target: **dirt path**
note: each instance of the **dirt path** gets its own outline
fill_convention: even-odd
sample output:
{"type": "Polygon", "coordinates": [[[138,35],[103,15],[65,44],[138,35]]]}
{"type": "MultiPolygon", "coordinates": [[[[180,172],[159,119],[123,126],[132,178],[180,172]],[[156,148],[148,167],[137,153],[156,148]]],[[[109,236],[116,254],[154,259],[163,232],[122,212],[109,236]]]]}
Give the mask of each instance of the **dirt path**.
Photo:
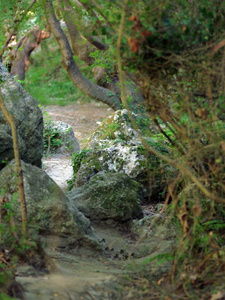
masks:
{"type": "MultiPolygon", "coordinates": [[[[118,281],[119,277],[128,272],[127,265],[132,265],[133,270],[136,270],[136,265],[142,264],[142,260],[148,256],[157,254],[160,247],[166,249],[171,246],[171,241],[159,240],[159,238],[155,237],[141,239],[130,233],[126,228],[108,227],[104,224],[92,224],[97,236],[105,241],[106,245],[105,251],[101,252],[90,249],[73,249],[73,254],[64,253],[58,251],[50,240],[46,241],[47,246],[45,250],[52,259],[56,267],[56,271],[50,274],[41,274],[37,272],[29,266],[21,266],[17,272],[17,281],[22,284],[25,290],[25,300],[51,300],[55,299],[64,300],[121,300],[125,299],[116,288],[115,282],[118,281]]],[[[46,107],[45,110],[52,119],[63,121],[71,125],[74,131],[75,135],[78,139],[82,149],[93,132],[98,126],[97,122],[101,121],[114,112],[106,106],[101,104],[89,103],[91,104],[76,104],[63,107],[53,106],[46,107]]],[[[68,157],[61,155],[54,155],[43,160],[44,169],[49,175],[64,191],[66,187],[66,179],[70,179],[72,175],[72,168],[68,157]]],[[[131,297],[126,299],[136,299],[131,297]]]]}
{"type": "MultiPolygon", "coordinates": [[[[73,129],[76,138],[78,139],[81,150],[85,147],[88,141],[95,129],[99,126],[98,123],[102,121],[112,114],[113,110],[106,105],[99,103],[92,102],[88,103],[69,105],[60,107],[55,105],[51,106],[44,107],[43,109],[53,121],[62,121],[69,124],[73,129]]],[[[64,155],[58,155],[51,156],[43,159],[43,167],[48,175],[65,191],[67,187],[67,180],[71,179],[73,172],[71,164],[70,158],[64,155]]]]}
{"type": "MultiPolygon", "coordinates": [[[[71,254],[60,252],[53,248],[49,245],[45,250],[56,265],[56,271],[49,274],[37,274],[33,271],[27,270],[27,266],[20,267],[17,273],[17,281],[25,288],[25,300],[51,300],[55,299],[64,300],[109,300],[138,299],[131,293],[130,297],[125,297],[123,293],[123,286],[120,286],[122,276],[126,275],[129,279],[129,274],[135,272],[143,265],[145,260],[162,252],[169,251],[172,245],[172,241],[161,239],[155,236],[142,238],[137,238],[118,228],[108,227],[103,224],[93,225],[96,233],[100,238],[104,238],[107,246],[107,250],[103,252],[83,248],[75,250],[71,254]]],[[[164,268],[168,267],[164,265],[164,268]]]]}
{"type": "Polygon", "coordinates": [[[51,118],[56,121],[62,121],[69,124],[73,129],[75,136],[78,140],[80,144],[81,150],[86,146],[87,142],[91,135],[98,126],[97,122],[101,122],[109,116],[113,114],[113,110],[106,105],[99,103],[92,102],[90,103],[76,104],[72,105],[62,106],[50,106],[44,107],[44,111],[46,111],[51,118]]]}

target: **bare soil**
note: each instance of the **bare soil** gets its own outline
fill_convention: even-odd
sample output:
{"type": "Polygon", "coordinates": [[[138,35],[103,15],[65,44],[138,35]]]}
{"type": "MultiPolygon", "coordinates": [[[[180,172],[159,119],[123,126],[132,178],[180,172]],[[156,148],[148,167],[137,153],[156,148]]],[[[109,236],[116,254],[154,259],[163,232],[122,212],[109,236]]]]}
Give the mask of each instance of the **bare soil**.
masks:
{"type": "Polygon", "coordinates": [[[73,105],[61,106],[48,106],[43,108],[54,121],[62,121],[69,124],[73,129],[75,136],[78,140],[80,144],[81,150],[86,146],[88,141],[95,129],[99,126],[97,122],[101,122],[109,116],[113,114],[113,110],[106,105],[102,103],[90,102],[92,103],[77,103],[73,105]]]}

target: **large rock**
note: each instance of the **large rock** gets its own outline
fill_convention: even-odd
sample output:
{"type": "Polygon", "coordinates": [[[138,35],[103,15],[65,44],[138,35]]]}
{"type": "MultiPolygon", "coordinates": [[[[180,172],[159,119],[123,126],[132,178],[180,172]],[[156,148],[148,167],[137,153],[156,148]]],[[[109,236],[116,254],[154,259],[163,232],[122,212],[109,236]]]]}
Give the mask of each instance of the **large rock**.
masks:
{"type": "MultiPolygon", "coordinates": [[[[132,127],[129,119],[127,110],[116,111],[114,115],[108,118],[95,132],[87,148],[87,151],[83,155],[78,171],[75,175],[75,186],[81,186],[87,182],[93,176],[99,172],[107,172],[111,171],[116,172],[123,172],[133,179],[141,183],[148,189],[151,200],[156,201],[162,200],[161,199],[163,192],[167,185],[168,178],[171,178],[175,170],[171,170],[162,163],[158,157],[145,150],[136,132],[132,127]]],[[[151,139],[146,139],[150,146],[157,149],[165,154],[169,153],[167,149],[151,139]]],[[[74,170],[76,170],[78,166],[74,166],[74,170]]],[[[138,118],[135,114],[133,118],[138,118]]],[[[73,161],[77,163],[77,159],[73,161]]]]}
{"type": "Polygon", "coordinates": [[[141,196],[142,186],[138,183],[131,179],[125,173],[106,173],[102,172],[92,177],[86,184],[67,193],[70,203],[70,207],[76,206],[84,215],[92,220],[111,220],[119,222],[122,222],[130,220],[134,218],[141,218],[143,214],[141,206],[141,196]]]}
{"type": "MultiPolygon", "coordinates": [[[[37,226],[38,230],[44,235],[52,236],[53,235],[66,238],[66,244],[79,244],[83,239],[97,244],[97,239],[93,233],[90,222],[73,204],[72,213],[68,208],[68,200],[63,192],[56,184],[43,170],[29,164],[22,162],[24,185],[27,206],[28,218],[28,224],[37,226]]],[[[14,201],[14,196],[17,191],[17,179],[15,175],[15,165],[14,160],[4,168],[0,173],[0,191],[3,190],[5,195],[10,201],[14,201]]],[[[20,204],[18,201],[13,204],[15,217],[16,220],[21,220],[21,213],[20,204]]]]}
{"type": "Polygon", "coordinates": [[[136,179],[143,171],[146,172],[146,160],[143,151],[142,145],[135,131],[131,127],[126,109],[121,111],[117,111],[114,115],[110,117],[95,131],[91,140],[87,147],[90,151],[86,152],[86,157],[83,161],[77,174],[76,179],[77,186],[80,186],[87,182],[91,176],[101,171],[109,171],[118,172],[122,171],[132,179],[136,179]]]}
{"type": "Polygon", "coordinates": [[[61,142],[53,146],[52,150],[49,144],[49,149],[47,149],[47,152],[52,152],[56,154],[65,154],[78,153],[80,150],[79,142],[78,141],[74,134],[72,127],[68,124],[62,121],[52,121],[48,122],[45,122],[44,129],[44,133],[46,136],[46,142],[48,139],[48,135],[52,135],[55,140],[59,140],[61,142]]]}
{"type": "MultiPolygon", "coordinates": [[[[25,90],[18,82],[14,80],[12,76],[8,74],[6,69],[0,62],[0,92],[3,98],[3,100],[8,111],[12,113],[15,119],[19,143],[20,157],[26,162],[41,167],[41,162],[43,151],[43,122],[42,113],[38,106],[37,102],[25,90]]],[[[2,112],[0,110],[0,169],[2,169],[5,165],[4,161],[10,161],[14,158],[12,136],[10,127],[3,116],[2,112]]]]}

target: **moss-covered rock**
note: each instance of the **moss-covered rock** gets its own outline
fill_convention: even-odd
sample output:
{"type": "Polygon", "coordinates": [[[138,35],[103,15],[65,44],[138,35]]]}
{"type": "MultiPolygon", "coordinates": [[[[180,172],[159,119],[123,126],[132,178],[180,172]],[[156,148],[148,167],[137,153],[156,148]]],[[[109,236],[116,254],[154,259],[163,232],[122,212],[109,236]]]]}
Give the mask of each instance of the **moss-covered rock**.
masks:
{"type": "MultiPolygon", "coordinates": [[[[151,200],[156,201],[160,200],[167,185],[168,180],[175,171],[165,167],[164,163],[156,156],[147,151],[143,146],[136,131],[132,129],[131,123],[129,119],[127,110],[116,111],[113,116],[109,117],[94,133],[92,138],[88,146],[88,151],[78,160],[79,155],[75,154],[73,161],[74,173],[74,186],[81,186],[87,182],[88,182],[91,177],[100,172],[123,172],[133,179],[141,183],[144,187],[148,189],[151,200]],[[76,164],[79,160],[79,165],[76,164]]],[[[156,148],[165,154],[168,150],[164,147],[161,146],[153,140],[149,138],[146,138],[152,147],[156,148]]]]}
{"type": "Polygon", "coordinates": [[[60,121],[54,121],[47,119],[48,120],[44,122],[44,145],[45,151],[48,155],[50,153],[61,154],[65,154],[78,153],[80,150],[79,142],[78,141],[74,134],[72,127],[68,124],[64,122],[60,121]]]}
{"type": "Polygon", "coordinates": [[[82,186],[67,193],[70,203],[70,210],[74,210],[71,208],[75,205],[84,215],[92,220],[106,220],[110,219],[115,221],[122,222],[135,218],[139,218],[143,216],[141,205],[141,198],[140,193],[143,187],[138,183],[131,179],[125,174],[121,172],[119,173],[107,172],[101,172],[94,176],[86,183],[82,186]]]}
{"type": "MultiPolygon", "coordinates": [[[[75,245],[79,245],[81,241],[97,243],[97,239],[93,233],[90,222],[74,205],[72,213],[68,207],[68,199],[62,191],[57,185],[43,170],[29,164],[22,162],[23,175],[25,196],[26,200],[28,217],[28,224],[32,227],[36,226],[39,232],[46,236],[55,236],[67,238],[67,247],[71,243],[75,245]]],[[[0,191],[12,208],[15,219],[19,223],[21,220],[21,210],[20,203],[16,196],[18,189],[18,181],[16,175],[15,164],[14,160],[0,171],[0,191]]]]}

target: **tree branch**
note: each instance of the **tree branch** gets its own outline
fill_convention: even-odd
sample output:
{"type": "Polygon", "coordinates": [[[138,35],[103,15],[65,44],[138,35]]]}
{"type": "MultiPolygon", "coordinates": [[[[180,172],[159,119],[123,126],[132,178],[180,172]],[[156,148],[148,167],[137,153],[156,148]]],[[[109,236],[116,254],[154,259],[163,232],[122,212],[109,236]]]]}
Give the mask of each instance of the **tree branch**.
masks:
{"type": "Polygon", "coordinates": [[[55,38],[60,48],[62,55],[62,63],[70,78],[74,84],[76,86],[86,94],[94,99],[102,102],[107,104],[115,110],[120,109],[121,105],[120,98],[114,93],[93,83],[84,77],[76,65],[73,58],[73,54],[70,45],[66,36],[60,26],[59,22],[56,17],[54,12],[54,8],[51,0],[46,0],[45,9],[46,16],[49,27],[55,38]]]}
{"type": "Polygon", "coordinates": [[[26,15],[30,10],[33,6],[37,0],[33,0],[27,8],[23,13],[20,18],[16,16],[14,19],[14,25],[11,29],[8,36],[5,41],[0,52],[0,61],[2,61],[2,57],[6,48],[8,45],[13,35],[14,35],[18,28],[20,24],[23,20],[26,15]]]}
{"type": "Polygon", "coordinates": [[[125,20],[125,15],[126,7],[128,3],[128,0],[124,0],[124,7],[122,12],[118,38],[117,43],[117,50],[118,68],[120,80],[122,97],[122,102],[125,108],[127,109],[129,117],[133,127],[138,135],[139,139],[141,140],[142,144],[149,152],[170,164],[172,166],[179,170],[190,179],[203,194],[210,199],[221,203],[225,203],[225,198],[220,197],[211,193],[198,179],[189,168],[186,164],[182,164],[178,161],[172,159],[162,154],[158,151],[150,146],[143,137],[138,129],[128,103],[125,91],[125,86],[124,82],[122,69],[121,54],[120,52],[123,33],[124,24],[125,20]]]}

